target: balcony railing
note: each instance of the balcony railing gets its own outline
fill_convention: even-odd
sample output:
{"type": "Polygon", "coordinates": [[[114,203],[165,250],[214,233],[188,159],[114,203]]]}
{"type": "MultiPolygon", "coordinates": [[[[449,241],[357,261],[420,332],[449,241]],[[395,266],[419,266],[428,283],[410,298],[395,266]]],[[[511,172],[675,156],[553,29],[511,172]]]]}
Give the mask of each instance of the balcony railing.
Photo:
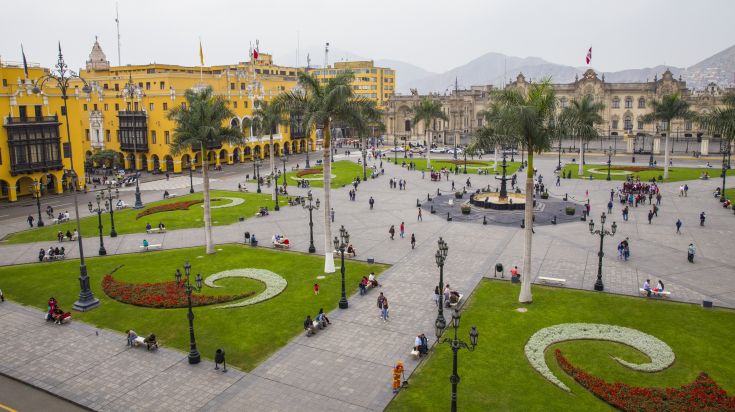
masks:
{"type": "Polygon", "coordinates": [[[9,116],[5,118],[5,125],[18,125],[31,124],[54,123],[58,123],[58,117],[55,115],[51,116],[37,116],[15,117],[11,117],[9,116]]]}

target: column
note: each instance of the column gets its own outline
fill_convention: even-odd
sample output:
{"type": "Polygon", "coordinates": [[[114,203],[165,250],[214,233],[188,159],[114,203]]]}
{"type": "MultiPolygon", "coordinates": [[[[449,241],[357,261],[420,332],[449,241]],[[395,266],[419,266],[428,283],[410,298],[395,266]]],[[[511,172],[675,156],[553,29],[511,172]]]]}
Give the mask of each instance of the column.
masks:
{"type": "MultiPolygon", "coordinates": [[[[147,165],[147,170],[148,172],[152,172],[154,169],[154,163],[152,159],[153,158],[149,159],[148,158],[147,165]]],[[[160,166],[160,160],[159,162],[159,168],[160,166]]],[[[145,156],[144,154],[143,156],[145,156]]]]}
{"type": "Polygon", "coordinates": [[[17,200],[17,193],[15,184],[13,183],[14,184],[9,184],[8,189],[8,201],[11,202],[16,202],[17,200]]]}
{"type": "Polygon", "coordinates": [[[626,153],[631,154],[634,152],[634,143],[635,141],[633,137],[627,137],[625,138],[626,144],[626,153]]]}
{"type": "Polygon", "coordinates": [[[231,154],[228,154],[228,158],[227,163],[228,165],[232,165],[234,163],[233,158],[233,154],[229,153],[231,154]]]}
{"type": "Polygon", "coordinates": [[[707,138],[703,137],[701,141],[701,147],[700,149],[701,155],[705,156],[709,155],[709,138],[707,138]]]}
{"type": "Polygon", "coordinates": [[[656,136],[655,138],[654,136],[653,149],[653,153],[656,154],[661,154],[661,138],[660,136],[656,136]]]}
{"type": "Polygon", "coordinates": [[[174,160],[173,165],[173,173],[182,173],[182,165],[181,160],[174,160]]]}
{"type": "Polygon", "coordinates": [[[54,189],[56,194],[62,194],[64,189],[63,187],[62,178],[62,173],[57,174],[59,175],[54,175],[55,179],[54,189]]]}

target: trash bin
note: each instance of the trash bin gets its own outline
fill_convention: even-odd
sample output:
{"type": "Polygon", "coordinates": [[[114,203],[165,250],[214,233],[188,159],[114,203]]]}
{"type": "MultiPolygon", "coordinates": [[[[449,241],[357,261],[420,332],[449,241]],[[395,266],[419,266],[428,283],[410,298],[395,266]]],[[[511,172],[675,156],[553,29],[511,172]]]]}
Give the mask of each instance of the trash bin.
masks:
{"type": "Polygon", "coordinates": [[[220,348],[216,350],[215,357],[215,370],[219,369],[219,364],[223,364],[223,372],[227,372],[225,357],[225,351],[220,348]]]}

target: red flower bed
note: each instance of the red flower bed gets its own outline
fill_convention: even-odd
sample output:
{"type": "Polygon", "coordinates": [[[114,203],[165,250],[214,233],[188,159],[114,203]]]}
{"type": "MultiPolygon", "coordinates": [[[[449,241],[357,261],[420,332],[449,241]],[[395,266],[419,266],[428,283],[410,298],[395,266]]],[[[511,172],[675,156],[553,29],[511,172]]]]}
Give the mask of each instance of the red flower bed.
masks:
{"type": "Polygon", "coordinates": [[[142,217],[156,213],[180,210],[189,210],[187,209],[194,204],[203,203],[202,199],[197,200],[191,200],[183,201],[160,205],[154,206],[144,210],[136,215],[136,220],[142,217]]]}
{"type": "MultiPolygon", "coordinates": [[[[188,307],[187,297],[182,283],[177,284],[175,281],[159,283],[149,283],[133,284],[120,282],[114,279],[112,275],[107,274],[103,279],[102,284],[104,292],[110,297],[120,302],[139,306],[157,308],[179,308],[188,307]]],[[[192,294],[192,306],[201,306],[232,301],[252,296],[255,292],[249,292],[244,294],[212,296],[197,294],[192,294]]]]}
{"type": "Polygon", "coordinates": [[[296,177],[302,177],[307,175],[314,174],[322,173],[323,171],[322,169],[318,168],[310,168],[306,169],[302,169],[298,171],[297,170],[296,177]]]}
{"type": "Polygon", "coordinates": [[[558,348],[555,352],[555,356],[561,368],[577,382],[601,400],[622,411],[688,411],[735,411],[735,397],[728,396],[726,392],[704,372],[700,373],[692,384],[685,385],[680,388],[648,388],[636,387],[621,383],[608,383],[597,377],[593,376],[574,366],[562,354],[558,348]]]}

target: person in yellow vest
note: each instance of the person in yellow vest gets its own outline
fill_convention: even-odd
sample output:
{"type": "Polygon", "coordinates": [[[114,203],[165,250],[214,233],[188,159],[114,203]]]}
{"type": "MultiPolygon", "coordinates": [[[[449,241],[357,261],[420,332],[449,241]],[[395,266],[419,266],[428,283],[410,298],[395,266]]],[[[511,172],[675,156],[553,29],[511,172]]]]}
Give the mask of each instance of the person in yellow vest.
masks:
{"type": "Polygon", "coordinates": [[[393,378],[392,383],[393,393],[397,393],[401,386],[401,382],[404,369],[403,361],[398,361],[396,365],[392,370],[393,378]]]}

